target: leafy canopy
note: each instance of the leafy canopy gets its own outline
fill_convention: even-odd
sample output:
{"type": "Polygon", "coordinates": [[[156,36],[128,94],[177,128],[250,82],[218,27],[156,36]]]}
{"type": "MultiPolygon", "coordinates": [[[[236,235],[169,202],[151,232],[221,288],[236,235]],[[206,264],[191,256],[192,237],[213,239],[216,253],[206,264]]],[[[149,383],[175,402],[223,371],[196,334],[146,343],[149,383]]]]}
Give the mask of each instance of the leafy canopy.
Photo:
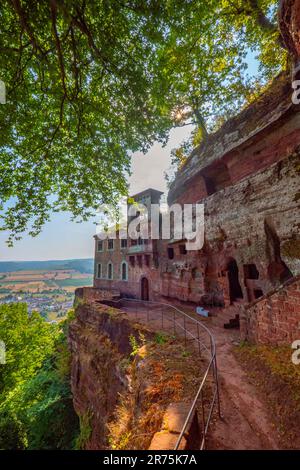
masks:
{"type": "Polygon", "coordinates": [[[285,63],[285,54],[280,44],[276,20],[276,2],[272,0],[129,0],[49,0],[41,2],[32,2],[28,0],[4,0],[0,7],[0,79],[5,82],[7,90],[7,104],[0,106],[0,211],[2,208],[2,228],[11,231],[10,242],[26,230],[35,236],[49,218],[52,211],[67,210],[80,220],[85,219],[102,203],[113,202],[122,194],[127,193],[126,174],[130,171],[130,153],[137,150],[146,151],[155,140],[165,142],[171,126],[195,122],[204,136],[222,117],[227,116],[243,103],[253,86],[245,77],[246,56],[248,49],[257,50],[261,64],[262,82],[274,76],[285,63]]]}
{"type": "Polygon", "coordinates": [[[70,318],[58,325],[49,324],[36,312],[29,314],[26,304],[18,303],[0,305],[0,338],[6,345],[6,364],[0,364],[0,449],[67,449],[74,446],[76,435],[79,431],[79,423],[73,407],[70,386],[70,354],[67,347],[66,332],[70,318]]]}

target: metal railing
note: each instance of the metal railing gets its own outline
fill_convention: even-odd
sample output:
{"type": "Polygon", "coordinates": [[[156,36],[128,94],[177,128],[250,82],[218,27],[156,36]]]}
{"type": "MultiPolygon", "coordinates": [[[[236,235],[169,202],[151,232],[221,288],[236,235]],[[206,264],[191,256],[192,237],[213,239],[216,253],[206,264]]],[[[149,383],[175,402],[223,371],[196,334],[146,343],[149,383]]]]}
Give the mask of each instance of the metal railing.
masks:
{"type": "Polygon", "coordinates": [[[202,432],[202,436],[200,446],[200,450],[205,449],[208,430],[215,405],[221,418],[217,363],[216,352],[216,347],[213,335],[205,325],[191,316],[170,304],[152,301],[147,301],[129,298],[120,298],[122,299],[105,301],[103,303],[113,306],[117,305],[124,310],[124,304],[129,309],[133,310],[137,321],[140,315],[146,315],[146,319],[149,324],[152,321],[160,321],[161,329],[171,331],[184,337],[185,347],[188,341],[192,341],[196,342],[198,355],[205,357],[208,362],[207,366],[188,413],[176,443],[174,450],[179,449],[182,440],[185,435],[193,414],[200,406],[202,424],[201,428],[202,432]],[[213,388],[208,401],[204,398],[204,388],[208,384],[210,376],[212,379],[213,388]]]}

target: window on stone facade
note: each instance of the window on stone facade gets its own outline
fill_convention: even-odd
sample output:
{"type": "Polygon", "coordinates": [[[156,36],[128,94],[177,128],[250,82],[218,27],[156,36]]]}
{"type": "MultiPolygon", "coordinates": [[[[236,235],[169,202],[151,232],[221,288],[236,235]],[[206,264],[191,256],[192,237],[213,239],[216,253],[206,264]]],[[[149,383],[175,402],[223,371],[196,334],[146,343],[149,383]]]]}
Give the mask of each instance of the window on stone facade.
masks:
{"type": "Polygon", "coordinates": [[[128,279],[128,267],[126,262],[124,260],[121,264],[121,278],[123,281],[127,281],[128,279]]]}
{"type": "Polygon", "coordinates": [[[99,240],[98,242],[97,240],[97,250],[98,252],[102,252],[103,250],[103,240],[99,240]]]}
{"type": "Polygon", "coordinates": [[[114,279],[113,278],[113,265],[110,261],[107,266],[107,278],[110,280],[114,279]]]}
{"type": "Polygon", "coordinates": [[[140,255],[137,256],[137,261],[140,268],[141,268],[143,263],[142,260],[142,256],[140,255]]]}
{"type": "Polygon", "coordinates": [[[150,265],[150,255],[145,255],[145,263],[148,268],[150,265]]]}
{"type": "Polygon", "coordinates": [[[245,279],[252,279],[254,280],[259,279],[259,273],[257,269],[255,264],[248,264],[244,265],[244,275],[245,279]]]}
{"type": "Polygon", "coordinates": [[[197,276],[198,278],[198,273],[196,268],[193,268],[191,272],[192,279],[196,279],[197,276]]]}
{"type": "Polygon", "coordinates": [[[135,265],[135,257],[134,256],[130,256],[129,259],[130,264],[133,268],[135,265]]]}
{"type": "Polygon", "coordinates": [[[108,239],[108,250],[113,250],[114,248],[114,240],[112,239],[108,239]]]}
{"type": "Polygon", "coordinates": [[[254,295],[255,299],[257,299],[263,296],[263,291],[260,289],[254,289],[254,295]]]}
{"type": "Polygon", "coordinates": [[[122,249],[127,248],[127,239],[122,239],[120,240],[121,248],[122,249]]]}
{"type": "Polygon", "coordinates": [[[187,254],[187,250],[186,249],[185,244],[181,244],[180,246],[179,244],[179,253],[183,255],[187,254]]]}
{"type": "Polygon", "coordinates": [[[99,263],[97,265],[97,271],[96,276],[99,280],[102,276],[102,265],[103,264],[99,263]]]}
{"type": "Polygon", "coordinates": [[[206,186],[207,194],[211,195],[220,190],[230,185],[231,181],[228,169],[226,165],[222,162],[218,162],[220,163],[215,164],[213,168],[209,168],[205,170],[205,174],[203,174],[204,181],[206,186]]]}
{"type": "Polygon", "coordinates": [[[171,247],[170,246],[167,250],[168,254],[168,257],[171,261],[174,257],[174,249],[171,247]]]}

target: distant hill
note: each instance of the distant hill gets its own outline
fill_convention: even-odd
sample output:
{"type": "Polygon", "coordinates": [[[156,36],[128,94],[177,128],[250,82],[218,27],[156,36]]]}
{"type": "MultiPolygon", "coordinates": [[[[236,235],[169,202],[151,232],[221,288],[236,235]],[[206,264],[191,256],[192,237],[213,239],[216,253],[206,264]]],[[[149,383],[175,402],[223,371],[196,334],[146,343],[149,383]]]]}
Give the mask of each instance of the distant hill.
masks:
{"type": "Polygon", "coordinates": [[[45,270],[69,270],[71,269],[76,270],[82,273],[93,273],[93,258],[87,259],[81,259],[59,260],[35,261],[0,261],[0,272],[24,271],[45,270]]]}

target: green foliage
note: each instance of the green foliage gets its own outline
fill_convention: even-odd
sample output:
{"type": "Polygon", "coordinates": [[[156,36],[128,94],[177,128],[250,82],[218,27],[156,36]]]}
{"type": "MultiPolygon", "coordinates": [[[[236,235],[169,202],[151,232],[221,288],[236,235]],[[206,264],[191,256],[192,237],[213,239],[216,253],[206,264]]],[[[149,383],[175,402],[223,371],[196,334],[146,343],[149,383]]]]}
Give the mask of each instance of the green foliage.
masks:
{"type": "Polygon", "coordinates": [[[78,429],[78,419],[73,409],[69,384],[66,378],[64,370],[59,370],[49,361],[35,377],[27,383],[23,391],[22,400],[20,404],[20,414],[26,424],[28,431],[28,449],[67,449],[73,446],[74,430],[78,429]]]}
{"type": "Polygon", "coordinates": [[[70,354],[67,347],[66,338],[67,321],[63,322],[60,326],[47,324],[37,313],[28,314],[26,304],[16,304],[0,305],[0,338],[6,343],[6,364],[0,365],[0,448],[7,449],[63,449],[72,448],[75,437],[78,430],[78,420],[73,408],[70,387],[70,354]]]}
{"type": "Polygon", "coordinates": [[[0,450],[22,450],[26,449],[27,445],[27,437],[25,428],[23,423],[19,420],[14,412],[10,410],[6,410],[8,411],[0,412],[0,450]]]}
{"type": "Polygon", "coordinates": [[[75,443],[75,448],[79,450],[84,449],[86,444],[90,437],[92,432],[91,422],[92,416],[92,412],[88,412],[86,413],[80,417],[80,433],[77,437],[75,443]]]}
{"type": "Polygon", "coordinates": [[[166,333],[156,333],[154,339],[156,343],[161,345],[165,344],[168,340],[168,335],[164,334],[166,333]]]}
{"type": "Polygon", "coordinates": [[[132,350],[132,353],[131,351],[130,356],[136,356],[138,354],[139,350],[140,347],[136,338],[134,335],[130,335],[129,339],[132,350]]]}
{"type": "Polygon", "coordinates": [[[6,346],[6,364],[1,367],[0,372],[0,396],[3,390],[12,389],[32,377],[37,370],[41,367],[46,357],[54,352],[54,345],[55,341],[58,336],[58,331],[56,327],[45,322],[37,312],[33,312],[29,316],[26,303],[16,303],[14,304],[6,304],[0,305],[0,337],[6,346]]]}
{"type": "Polygon", "coordinates": [[[246,76],[247,52],[256,50],[261,66],[260,82],[264,82],[274,76],[286,64],[286,55],[280,45],[276,19],[276,0],[200,0],[192,2],[187,0],[147,1],[134,0],[127,2],[96,0],[92,2],[73,0],[35,2],[25,1],[2,2],[0,12],[2,28],[0,35],[1,52],[0,77],[7,87],[7,104],[0,107],[1,132],[0,137],[0,210],[7,203],[3,218],[3,228],[11,231],[10,243],[26,230],[33,235],[38,234],[52,211],[69,210],[77,220],[85,220],[104,202],[115,203],[120,194],[127,194],[126,173],[130,171],[130,152],[138,150],[146,151],[155,140],[165,142],[171,126],[194,122],[205,136],[206,128],[213,129],[218,120],[231,114],[252,95],[255,85],[246,76]]]}
{"type": "Polygon", "coordinates": [[[191,352],[189,351],[184,350],[182,353],[182,357],[187,358],[191,356],[191,352]]]}

